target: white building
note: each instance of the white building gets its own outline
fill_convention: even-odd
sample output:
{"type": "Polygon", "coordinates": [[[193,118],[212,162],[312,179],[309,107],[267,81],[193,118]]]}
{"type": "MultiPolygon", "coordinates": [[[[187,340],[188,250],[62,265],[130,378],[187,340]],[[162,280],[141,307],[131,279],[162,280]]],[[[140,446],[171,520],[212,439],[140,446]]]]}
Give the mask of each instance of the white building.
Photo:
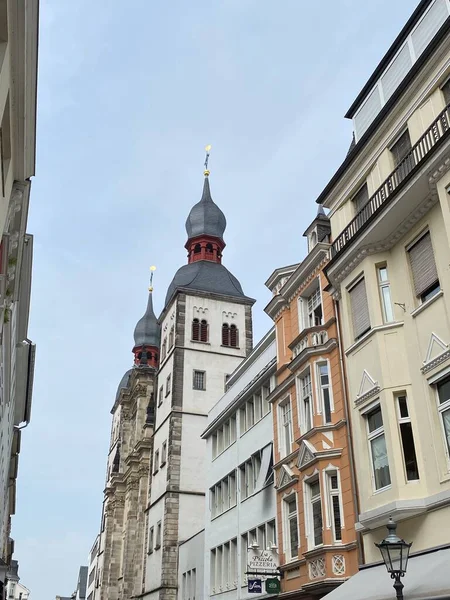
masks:
{"type": "Polygon", "coordinates": [[[204,597],[204,562],[205,540],[205,530],[203,529],[187,540],[180,543],[179,549],[178,582],[178,588],[179,592],[178,596],[179,600],[202,600],[204,597]]]}
{"type": "MultiPolygon", "coordinates": [[[[259,551],[267,550],[276,555],[276,495],[273,483],[273,427],[271,407],[267,399],[275,385],[276,357],[275,329],[271,329],[228,379],[226,392],[209,413],[206,429],[202,435],[207,441],[206,455],[208,464],[206,485],[209,491],[206,509],[204,570],[204,594],[198,598],[219,598],[226,600],[254,597],[266,597],[247,592],[248,549],[257,543],[259,551]]],[[[186,581],[185,573],[181,573],[182,582],[186,581]]],[[[192,596],[182,596],[183,599],[193,600],[192,596]]]]}
{"type": "Polygon", "coordinates": [[[26,233],[30,187],[30,177],[34,176],[35,164],[37,53],[38,27],[38,0],[18,0],[14,2],[0,1],[0,129],[1,133],[0,156],[0,400],[0,597],[4,590],[7,567],[10,563],[14,545],[10,537],[11,517],[15,512],[15,486],[18,470],[18,457],[20,450],[20,428],[28,424],[30,417],[34,364],[34,346],[27,338],[30,295],[33,238],[26,233]]]}
{"type": "Polygon", "coordinates": [[[205,495],[208,485],[205,477],[206,467],[206,444],[201,435],[207,424],[209,411],[224,392],[226,377],[231,374],[252,349],[252,325],[251,310],[254,300],[245,296],[237,279],[222,265],[223,235],[226,225],[225,216],[212,200],[206,171],[202,199],[192,209],[186,221],[188,264],[178,270],[168,290],[164,309],[159,320],[161,324],[161,344],[153,454],[152,475],[149,498],[146,577],[144,598],[151,600],[174,600],[181,597],[178,593],[178,558],[179,544],[197,534],[204,526],[206,502],[205,495]]]}
{"type": "Polygon", "coordinates": [[[96,589],[98,586],[98,578],[97,574],[98,560],[99,545],[100,539],[100,535],[97,535],[93,545],[89,554],[88,562],[88,566],[86,590],[86,596],[87,600],[95,600],[96,596],[96,589]]]}
{"type": "Polygon", "coordinates": [[[27,600],[30,596],[30,590],[20,583],[20,578],[18,574],[18,568],[19,566],[17,560],[12,560],[10,566],[8,573],[8,582],[6,586],[6,600],[27,600]]]}

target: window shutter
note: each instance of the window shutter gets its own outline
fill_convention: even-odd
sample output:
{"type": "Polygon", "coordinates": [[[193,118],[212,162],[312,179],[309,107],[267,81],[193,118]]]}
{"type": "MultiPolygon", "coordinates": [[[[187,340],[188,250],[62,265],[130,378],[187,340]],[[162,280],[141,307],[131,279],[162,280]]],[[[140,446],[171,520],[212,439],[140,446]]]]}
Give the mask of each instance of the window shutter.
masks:
{"type": "Polygon", "coordinates": [[[369,197],[367,183],[365,183],[359,190],[352,199],[355,204],[356,210],[356,212],[359,212],[367,203],[369,199],[369,197]]]}
{"type": "Polygon", "coordinates": [[[229,346],[229,328],[228,324],[224,323],[222,327],[222,345],[225,346],[229,346]]]}
{"type": "Polygon", "coordinates": [[[207,322],[206,320],[202,320],[200,326],[200,341],[205,342],[209,341],[208,340],[208,327],[207,322]]]}
{"type": "Polygon", "coordinates": [[[425,291],[438,281],[438,276],[436,268],[431,240],[429,231],[424,236],[409,249],[409,255],[415,291],[416,296],[420,297],[425,291]]]}
{"type": "Polygon", "coordinates": [[[370,329],[370,321],[366,289],[364,277],[355,286],[349,290],[351,303],[353,323],[354,335],[355,339],[359,338],[365,332],[370,329]]]}
{"type": "Polygon", "coordinates": [[[238,334],[237,329],[235,325],[231,325],[230,330],[230,346],[235,347],[239,346],[238,345],[238,334]]]}
{"type": "Polygon", "coordinates": [[[200,339],[200,326],[199,321],[198,319],[194,319],[192,325],[192,340],[197,341],[201,340],[200,339]]]}

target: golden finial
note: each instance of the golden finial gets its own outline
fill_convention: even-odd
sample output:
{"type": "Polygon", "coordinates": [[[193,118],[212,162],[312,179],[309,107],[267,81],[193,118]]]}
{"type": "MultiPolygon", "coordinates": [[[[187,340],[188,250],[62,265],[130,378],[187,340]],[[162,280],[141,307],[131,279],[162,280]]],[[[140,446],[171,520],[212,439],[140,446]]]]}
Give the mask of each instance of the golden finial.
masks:
{"type": "Polygon", "coordinates": [[[210,144],[205,147],[206,155],[204,166],[205,167],[204,176],[207,177],[210,175],[210,171],[208,169],[208,163],[211,149],[211,145],[210,144]]]}
{"type": "Polygon", "coordinates": [[[152,284],[153,280],[154,271],[156,270],[156,266],[151,266],[150,269],[150,274],[151,272],[150,279],[150,285],[148,289],[149,292],[153,292],[153,288],[154,289],[152,284]]]}

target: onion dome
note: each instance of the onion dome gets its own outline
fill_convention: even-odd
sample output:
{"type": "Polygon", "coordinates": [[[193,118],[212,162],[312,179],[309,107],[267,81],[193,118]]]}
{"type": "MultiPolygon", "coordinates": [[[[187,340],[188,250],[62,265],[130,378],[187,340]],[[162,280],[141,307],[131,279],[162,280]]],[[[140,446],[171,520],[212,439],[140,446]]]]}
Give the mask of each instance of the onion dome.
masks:
{"type": "Polygon", "coordinates": [[[153,308],[152,294],[150,291],[146,311],[143,317],[138,322],[134,331],[134,335],[135,347],[146,346],[159,347],[160,341],[160,327],[157,321],[153,308]]]}
{"type": "Polygon", "coordinates": [[[206,235],[222,239],[226,226],[226,220],[225,216],[221,210],[213,201],[211,197],[208,175],[206,176],[204,182],[203,192],[201,200],[193,206],[185,223],[187,234],[189,239],[199,236],[206,235]]]}

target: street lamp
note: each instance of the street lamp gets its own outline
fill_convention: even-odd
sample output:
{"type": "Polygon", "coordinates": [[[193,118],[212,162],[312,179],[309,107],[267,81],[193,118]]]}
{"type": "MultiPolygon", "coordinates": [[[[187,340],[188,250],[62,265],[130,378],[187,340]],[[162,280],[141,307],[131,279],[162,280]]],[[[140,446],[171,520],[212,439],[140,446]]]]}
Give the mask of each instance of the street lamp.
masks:
{"type": "Polygon", "coordinates": [[[388,532],[387,537],[380,543],[375,545],[379,548],[388,572],[395,581],[393,586],[396,591],[396,596],[398,600],[403,600],[403,591],[404,586],[400,578],[404,576],[406,572],[409,554],[412,543],[407,543],[396,535],[396,531],[397,525],[390,516],[387,526],[388,532]]]}

